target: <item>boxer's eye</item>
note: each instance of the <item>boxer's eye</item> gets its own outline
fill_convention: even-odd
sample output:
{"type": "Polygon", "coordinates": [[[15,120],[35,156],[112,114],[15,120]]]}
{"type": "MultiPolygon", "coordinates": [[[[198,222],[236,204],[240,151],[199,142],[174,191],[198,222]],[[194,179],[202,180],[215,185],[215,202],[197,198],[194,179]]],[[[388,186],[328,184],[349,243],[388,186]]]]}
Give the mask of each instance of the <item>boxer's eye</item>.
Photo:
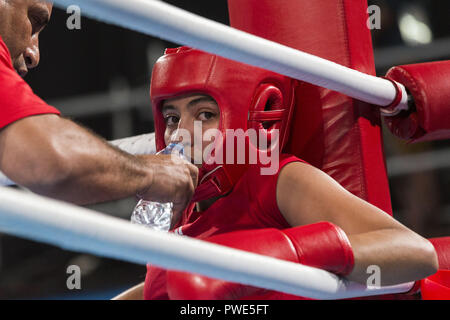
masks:
{"type": "Polygon", "coordinates": [[[179,122],[179,118],[177,116],[169,115],[167,116],[165,116],[164,119],[166,123],[166,126],[170,127],[172,126],[176,126],[178,123],[179,122]]]}
{"type": "Polygon", "coordinates": [[[38,22],[36,18],[32,16],[29,17],[30,23],[32,28],[31,35],[33,35],[38,32],[37,25],[38,27],[38,22]]]}
{"type": "Polygon", "coordinates": [[[42,31],[48,23],[49,21],[49,17],[48,12],[39,8],[31,8],[28,15],[32,28],[32,35],[33,35],[42,31]]]}
{"type": "Polygon", "coordinates": [[[206,112],[203,112],[199,113],[198,118],[202,121],[206,121],[214,118],[215,116],[215,114],[214,113],[205,111],[206,112]]]}

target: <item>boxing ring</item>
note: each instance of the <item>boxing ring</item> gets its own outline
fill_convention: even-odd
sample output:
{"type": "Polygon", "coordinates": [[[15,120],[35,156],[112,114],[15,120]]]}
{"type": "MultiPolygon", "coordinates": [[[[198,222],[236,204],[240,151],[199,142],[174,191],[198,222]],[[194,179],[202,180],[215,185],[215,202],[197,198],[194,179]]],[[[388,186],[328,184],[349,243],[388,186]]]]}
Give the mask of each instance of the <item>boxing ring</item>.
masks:
{"type": "MultiPolygon", "coordinates": [[[[409,283],[385,287],[369,287],[348,281],[326,271],[209,243],[178,235],[158,232],[97,212],[65,203],[7,188],[0,188],[0,231],[13,235],[58,246],[62,248],[144,265],[150,263],[163,268],[203,274],[207,276],[316,299],[340,299],[409,292],[414,283],[409,283]]],[[[206,19],[159,1],[151,0],[54,0],[55,4],[61,6],[80,5],[83,13],[96,19],[181,44],[193,47],[234,60],[257,66],[322,87],[337,91],[356,99],[382,107],[381,112],[388,116],[408,109],[408,101],[405,87],[388,80],[372,76],[315,56],[206,19]]],[[[121,148],[135,154],[143,153],[133,143],[134,149],[121,148]]],[[[0,177],[0,184],[5,185],[13,183],[6,178],[0,177]]]]}

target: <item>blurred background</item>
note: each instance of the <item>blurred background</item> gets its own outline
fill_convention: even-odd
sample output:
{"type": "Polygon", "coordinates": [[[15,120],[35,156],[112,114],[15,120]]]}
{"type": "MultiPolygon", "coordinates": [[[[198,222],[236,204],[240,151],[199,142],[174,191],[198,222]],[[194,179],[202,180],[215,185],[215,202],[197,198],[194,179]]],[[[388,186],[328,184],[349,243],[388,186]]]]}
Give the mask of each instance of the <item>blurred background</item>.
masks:
{"type": "MultiPolygon", "coordinates": [[[[26,80],[38,95],[62,111],[64,115],[91,129],[108,140],[117,139],[154,131],[149,99],[149,85],[152,66],[165,48],[178,45],[94,21],[83,16],[80,30],[69,30],[65,25],[70,14],[55,7],[51,22],[41,36],[41,62],[39,68],[31,71],[26,80]]],[[[146,270],[143,266],[67,251],[51,246],[0,234],[0,299],[110,299],[118,293],[144,280],[146,270]],[[66,270],[69,265],[79,265],[82,271],[81,290],[68,290],[66,284],[68,276],[66,270]]],[[[450,236],[450,141],[443,141],[407,145],[384,129],[384,139],[394,216],[408,227],[426,237],[450,236]]],[[[369,5],[375,4],[381,8],[381,29],[373,29],[373,38],[377,75],[382,76],[393,65],[450,59],[450,2],[443,0],[370,0],[369,5]]],[[[171,0],[166,2],[228,25],[228,16],[226,0],[199,0],[193,1],[171,0]]],[[[120,201],[95,205],[90,208],[128,220],[136,203],[136,199],[126,199],[120,201]]]]}

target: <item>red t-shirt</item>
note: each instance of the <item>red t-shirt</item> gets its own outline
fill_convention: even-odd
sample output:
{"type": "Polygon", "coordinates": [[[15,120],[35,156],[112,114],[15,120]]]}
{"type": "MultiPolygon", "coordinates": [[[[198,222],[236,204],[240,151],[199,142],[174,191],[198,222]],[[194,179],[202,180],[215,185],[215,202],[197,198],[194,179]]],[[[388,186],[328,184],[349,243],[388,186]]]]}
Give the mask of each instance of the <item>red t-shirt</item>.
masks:
{"type": "Polygon", "coordinates": [[[30,116],[42,114],[61,114],[58,110],[46,104],[44,101],[34,94],[32,90],[26,82],[17,74],[12,65],[10,53],[0,36],[0,129],[16,121],[24,118],[30,116]]]}
{"type": "MultiPolygon", "coordinates": [[[[174,231],[193,238],[203,239],[220,234],[240,230],[246,230],[268,228],[286,229],[291,227],[284,218],[278,207],[276,200],[276,190],[278,177],[281,169],[289,163],[303,161],[293,155],[283,154],[280,157],[278,173],[274,175],[260,175],[260,166],[256,165],[250,167],[238,182],[230,194],[216,201],[205,211],[200,213],[192,210],[192,205],[184,214],[181,222],[182,226],[174,231]]],[[[148,300],[163,299],[169,299],[166,288],[166,270],[148,265],[144,291],[144,298],[148,300]]]]}

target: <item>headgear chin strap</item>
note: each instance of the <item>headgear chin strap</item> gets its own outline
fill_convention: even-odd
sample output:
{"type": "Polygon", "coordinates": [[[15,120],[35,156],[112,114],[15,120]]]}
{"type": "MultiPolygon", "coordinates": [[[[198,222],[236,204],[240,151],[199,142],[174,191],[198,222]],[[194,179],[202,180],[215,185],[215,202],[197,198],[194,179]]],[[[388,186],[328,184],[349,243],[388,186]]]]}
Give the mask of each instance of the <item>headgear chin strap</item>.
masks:
{"type": "Polygon", "coordinates": [[[166,146],[164,136],[166,125],[161,110],[164,100],[191,94],[202,94],[211,96],[218,104],[220,111],[220,125],[218,129],[222,134],[223,139],[216,144],[215,153],[221,152],[224,161],[220,163],[204,161],[200,170],[199,179],[199,184],[194,195],[193,201],[199,201],[228,194],[250,164],[247,154],[251,149],[259,154],[271,152],[266,149],[261,149],[258,143],[256,144],[245,134],[245,162],[241,164],[236,161],[238,143],[233,143],[233,150],[227,150],[227,130],[243,130],[254,129],[259,137],[258,141],[262,139],[272,144],[276,143],[272,137],[279,137],[279,151],[286,144],[289,122],[292,112],[294,100],[294,88],[298,81],[266,70],[230,60],[214,55],[186,47],[172,49],[167,49],[164,55],[155,64],[152,75],[151,88],[151,96],[155,127],[156,150],[162,150],[166,146]],[[233,164],[226,161],[227,157],[232,151],[234,159],[233,164]]]}

